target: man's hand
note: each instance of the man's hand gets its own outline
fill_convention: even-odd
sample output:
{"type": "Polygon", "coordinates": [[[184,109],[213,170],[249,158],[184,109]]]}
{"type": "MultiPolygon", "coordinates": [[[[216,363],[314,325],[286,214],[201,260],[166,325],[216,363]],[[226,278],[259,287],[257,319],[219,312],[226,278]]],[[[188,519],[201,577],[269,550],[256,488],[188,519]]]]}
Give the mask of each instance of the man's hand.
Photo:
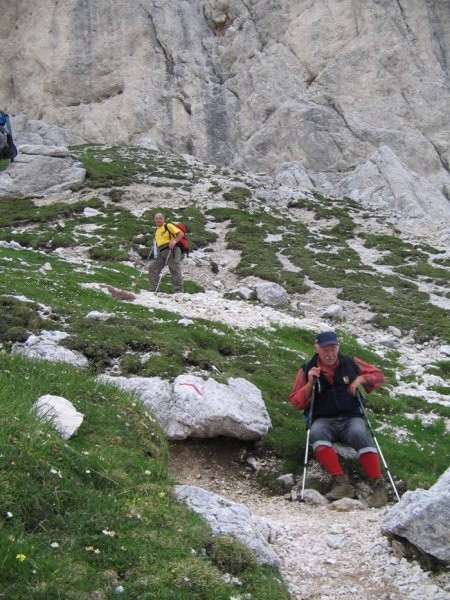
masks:
{"type": "Polygon", "coordinates": [[[365,379],[364,376],[360,375],[348,386],[348,390],[351,395],[355,396],[358,388],[361,385],[365,383],[365,379]]]}
{"type": "Polygon", "coordinates": [[[321,371],[320,367],[319,367],[315,366],[317,367],[312,367],[308,373],[308,383],[312,385],[313,385],[314,381],[314,378],[320,376],[321,371]]]}
{"type": "Polygon", "coordinates": [[[176,246],[179,241],[184,237],[184,234],[181,230],[175,237],[174,239],[169,242],[169,248],[172,249],[176,246]]]}

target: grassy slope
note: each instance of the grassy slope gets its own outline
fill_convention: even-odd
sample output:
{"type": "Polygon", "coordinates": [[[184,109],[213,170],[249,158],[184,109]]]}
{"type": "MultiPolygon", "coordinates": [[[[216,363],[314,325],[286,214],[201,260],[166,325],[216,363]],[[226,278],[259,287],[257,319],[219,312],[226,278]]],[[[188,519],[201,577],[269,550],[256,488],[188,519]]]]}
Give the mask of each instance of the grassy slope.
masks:
{"type": "MultiPolygon", "coordinates": [[[[120,583],[132,597],[147,598],[228,598],[232,593],[220,578],[220,571],[236,572],[246,591],[259,599],[287,597],[272,571],[255,567],[238,544],[213,551],[207,527],[172,500],[167,465],[167,446],[157,425],[136,402],[113,389],[95,384],[93,377],[117,360],[125,374],[176,376],[194,366],[210,372],[214,364],[225,377],[242,375],[262,390],[274,426],[264,444],[284,459],[284,469],[298,471],[305,441],[304,423],[286,401],[297,367],[311,349],[311,333],[290,328],[241,334],[221,325],[198,320],[192,328],[177,328],[178,316],[164,311],[150,311],[79,285],[90,281],[124,289],[130,289],[137,270],[121,263],[131,249],[146,258],[153,215],[145,214],[138,219],[120,206],[121,191],[117,187],[151,175],[183,179],[189,167],[181,161],[167,160],[150,152],[97,147],[76,149],[88,168],[90,186],[109,186],[112,203],[106,208],[95,196],[71,206],[61,204],[38,208],[26,200],[2,202],[0,213],[0,239],[19,242],[28,249],[0,248],[0,341],[3,345],[0,395],[4,407],[0,439],[2,459],[1,510],[14,516],[1,522],[0,598],[38,598],[83,597],[96,590],[108,599],[120,583]],[[31,363],[8,355],[11,343],[25,339],[29,331],[65,328],[72,335],[66,345],[83,352],[91,361],[88,374],[64,366],[31,363]],[[35,399],[46,392],[70,399],[86,417],[77,437],[65,444],[49,429],[37,424],[29,410],[35,399]],[[55,248],[86,245],[94,262],[90,267],[69,265],[52,254],[55,248]],[[91,309],[115,313],[115,318],[105,322],[84,319],[91,309]],[[51,321],[42,318],[37,302],[52,308],[51,321]],[[83,217],[85,206],[99,209],[105,216],[83,217]],[[15,301],[9,294],[24,295],[35,303],[15,301]],[[109,153],[115,159],[111,164],[101,161],[109,153]],[[150,357],[142,363],[140,355],[147,351],[150,357]],[[99,226],[88,232],[84,226],[99,226]]],[[[243,275],[252,274],[283,284],[290,292],[302,292],[306,276],[324,286],[341,282],[343,298],[364,302],[377,310],[379,325],[395,324],[405,331],[413,325],[418,340],[439,332],[449,342],[448,315],[427,303],[427,298],[400,274],[375,279],[346,241],[356,234],[351,215],[361,209],[346,200],[338,210],[325,198],[317,198],[311,207],[321,219],[333,218],[329,229],[314,235],[301,223],[289,221],[285,215],[248,210],[255,197],[239,182],[226,193],[213,181],[211,189],[230,206],[209,211],[209,216],[230,221],[228,245],[243,252],[238,272],[243,275]],[[294,241],[284,253],[303,270],[300,277],[284,270],[273,257],[283,244],[264,244],[267,233],[280,233],[294,241]],[[392,302],[392,289],[401,302],[392,302]]],[[[386,389],[369,397],[372,426],[384,425],[378,436],[391,470],[410,487],[431,485],[447,466],[450,440],[441,417],[449,416],[450,410],[411,398],[390,398],[386,389]],[[438,419],[428,426],[405,417],[405,412],[433,413],[438,419]],[[399,427],[407,433],[400,443],[394,431],[399,427]]],[[[365,244],[383,250],[385,264],[420,265],[422,274],[444,284],[449,279],[446,264],[429,271],[427,257],[435,254],[433,248],[413,248],[396,238],[366,235],[365,244]]],[[[381,365],[393,385],[395,370],[401,370],[394,350],[383,360],[342,333],[343,351],[381,365]]],[[[209,243],[202,236],[206,216],[194,206],[183,211],[193,248],[209,243]]],[[[448,374],[449,361],[442,361],[433,372],[448,374]]],[[[188,292],[199,288],[188,281],[188,292]]],[[[202,175],[194,170],[191,182],[202,175]]]]}
{"type": "Polygon", "coordinates": [[[256,566],[250,554],[237,542],[227,544],[226,550],[216,547],[205,524],[186,508],[173,500],[167,467],[167,443],[156,420],[131,398],[106,386],[96,384],[92,377],[69,366],[30,362],[21,358],[1,354],[0,396],[2,407],[0,442],[2,464],[0,479],[2,520],[0,526],[0,597],[13,600],[66,598],[105,598],[117,597],[114,590],[120,585],[124,586],[127,597],[148,599],[229,598],[233,590],[222,581],[221,572],[233,572],[242,580],[245,591],[259,598],[287,598],[274,571],[256,566]],[[66,444],[50,426],[40,423],[30,409],[37,397],[47,393],[67,397],[85,417],[77,435],[66,444]]]}

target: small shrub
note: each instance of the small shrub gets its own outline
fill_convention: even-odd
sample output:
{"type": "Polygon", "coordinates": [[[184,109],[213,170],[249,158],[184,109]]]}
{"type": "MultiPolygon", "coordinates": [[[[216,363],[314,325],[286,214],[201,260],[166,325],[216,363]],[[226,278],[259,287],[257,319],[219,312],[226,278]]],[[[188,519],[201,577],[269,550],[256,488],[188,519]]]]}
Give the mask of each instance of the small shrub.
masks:
{"type": "Polygon", "coordinates": [[[252,192],[248,188],[242,187],[233,187],[227,192],[223,192],[223,198],[228,201],[235,202],[239,208],[244,208],[248,199],[252,197],[252,192]]]}
{"type": "Polygon", "coordinates": [[[254,568],[256,565],[256,559],[252,552],[238,540],[230,536],[219,536],[212,539],[212,541],[207,547],[207,552],[213,562],[221,571],[229,573],[233,575],[237,575],[248,568],[254,568]]]}
{"type": "Polygon", "coordinates": [[[29,332],[24,327],[18,326],[14,326],[7,329],[5,335],[5,339],[11,342],[25,342],[29,335],[29,332]]]}
{"type": "Polygon", "coordinates": [[[219,356],[216,351],[208,349],[202,348],[197,348],[187,354],[186,361],[188,364],[196,366],[204,370],[211,370],[214,366],[220,370],[222,369],[222,362],[219,356]]]}
{"type": "Polygon", "coordinates": [[[174,378],[183,373],[185,369],[185,363],[182,355],[176,355],[172,354],[169,361],[165,355],[157,355],[155,354],[142,364],[140,371],[136,371],[140,376],[151,377],[164,377],[170,379],[174,378]]]}
{"type": "Polygon", "coordinates": [[[92,260],[109,261],[124,261],[128,260],[128,250],[122,249],[115,247],[100,246],[96,246],[89,249],[89,255],[92,260]]]}
{"type": "Polygon", "coordinates": [[[195,560],[188,560],[176,563],[176,575],[173,581],[173,587],[180,590],[180,594],[184,591],[190,595],[183,596],[186,598],[190,597],[199,600],[209,600],[217,596],[217,592],[222,588],[223,584],[220,574],[213,566],[199,559],[195,560]]]}
{"type": "Polygon", "coordinates": [[[124,375],[133,374],[137,374],[141,372],[142,368],[142,362],[140,359],[139,355],[133,354],[128,354],[123,357],[121,361],[121,368],[124,375]]]}
{"type": "Polygon", "coordinates": [[[43,322],[37,313],[37,305],[33,303],[24,303],[12,297],[0,297],[0,343],[11,342],[23,342],[31,331],[37,332],[42,326],[43,322]]]}
{"type": "Polygon", "coordinates": [[[111,200],[111,201],[115,203],[119,203],[121,201],[123,193],[123,191],[119,189],[114,188],[107,193],[107,194],[111,200]]]}

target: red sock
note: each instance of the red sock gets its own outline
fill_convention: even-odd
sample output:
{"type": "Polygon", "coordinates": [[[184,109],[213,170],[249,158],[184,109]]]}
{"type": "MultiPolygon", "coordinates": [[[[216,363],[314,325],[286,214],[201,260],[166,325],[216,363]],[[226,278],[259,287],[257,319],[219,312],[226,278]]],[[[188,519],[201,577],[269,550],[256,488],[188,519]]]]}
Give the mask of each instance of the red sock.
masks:
{"type": "Polygon", "coordinates": [[[359,456],[359,461],[369,479],[381,478],[382,474],[380,469],[380,465],[377,453],[373,452],[365,452],[359,456]]]}
{"type": "Polygon", "coordinates": [[[328,474],[335,476],[343,475],[343,471],[340,464],[339,460],[334,448],[327,446],[320,446],[315,452],[315,456],[320,463],[328,474]]]}

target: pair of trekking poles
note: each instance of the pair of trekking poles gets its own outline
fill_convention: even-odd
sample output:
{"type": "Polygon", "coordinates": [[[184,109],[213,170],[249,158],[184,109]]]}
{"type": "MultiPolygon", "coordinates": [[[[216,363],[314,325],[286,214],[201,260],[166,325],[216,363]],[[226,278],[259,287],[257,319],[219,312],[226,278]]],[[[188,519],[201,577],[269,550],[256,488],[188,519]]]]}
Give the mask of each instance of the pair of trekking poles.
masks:
{"type": "MultiPolygon", "coordinates": [[[[306,477],[307,465],[309,449],[310,433],[316,392],[320,392],[320,382],[318,378],[314,376],[312,395],[307,422],[307,435],[304,459],[304,464],[300,502],[304,502],[304,496],[306,477]]],[[[364,398],[359,390],[357,390],[356,395],[368,427],[377,449],[387,475],[396,497],[397,501],[401,501],[396,487],[377,439],[372,428],[366,412],[364,406],[363,400],[364,398]]]]}
{"type": "MultiPolygon", "coordinates": [[[[170,255],[173,250],[170,250],[168,254],[164,264],[160,272],[157,286],[155,290],[154,289],[154,293],[157,293],[159,289],[162,279],[164,270],[168,263],[170,256],[170,255]]],[[[151,256],[153,252],[153,248],[152,247],[149,254],[145,264],[138,277],[135,281],[133,285],[134,288],[137,284],[137,283],[141,278],[149,263],[150,259],[151,256]]]]}

